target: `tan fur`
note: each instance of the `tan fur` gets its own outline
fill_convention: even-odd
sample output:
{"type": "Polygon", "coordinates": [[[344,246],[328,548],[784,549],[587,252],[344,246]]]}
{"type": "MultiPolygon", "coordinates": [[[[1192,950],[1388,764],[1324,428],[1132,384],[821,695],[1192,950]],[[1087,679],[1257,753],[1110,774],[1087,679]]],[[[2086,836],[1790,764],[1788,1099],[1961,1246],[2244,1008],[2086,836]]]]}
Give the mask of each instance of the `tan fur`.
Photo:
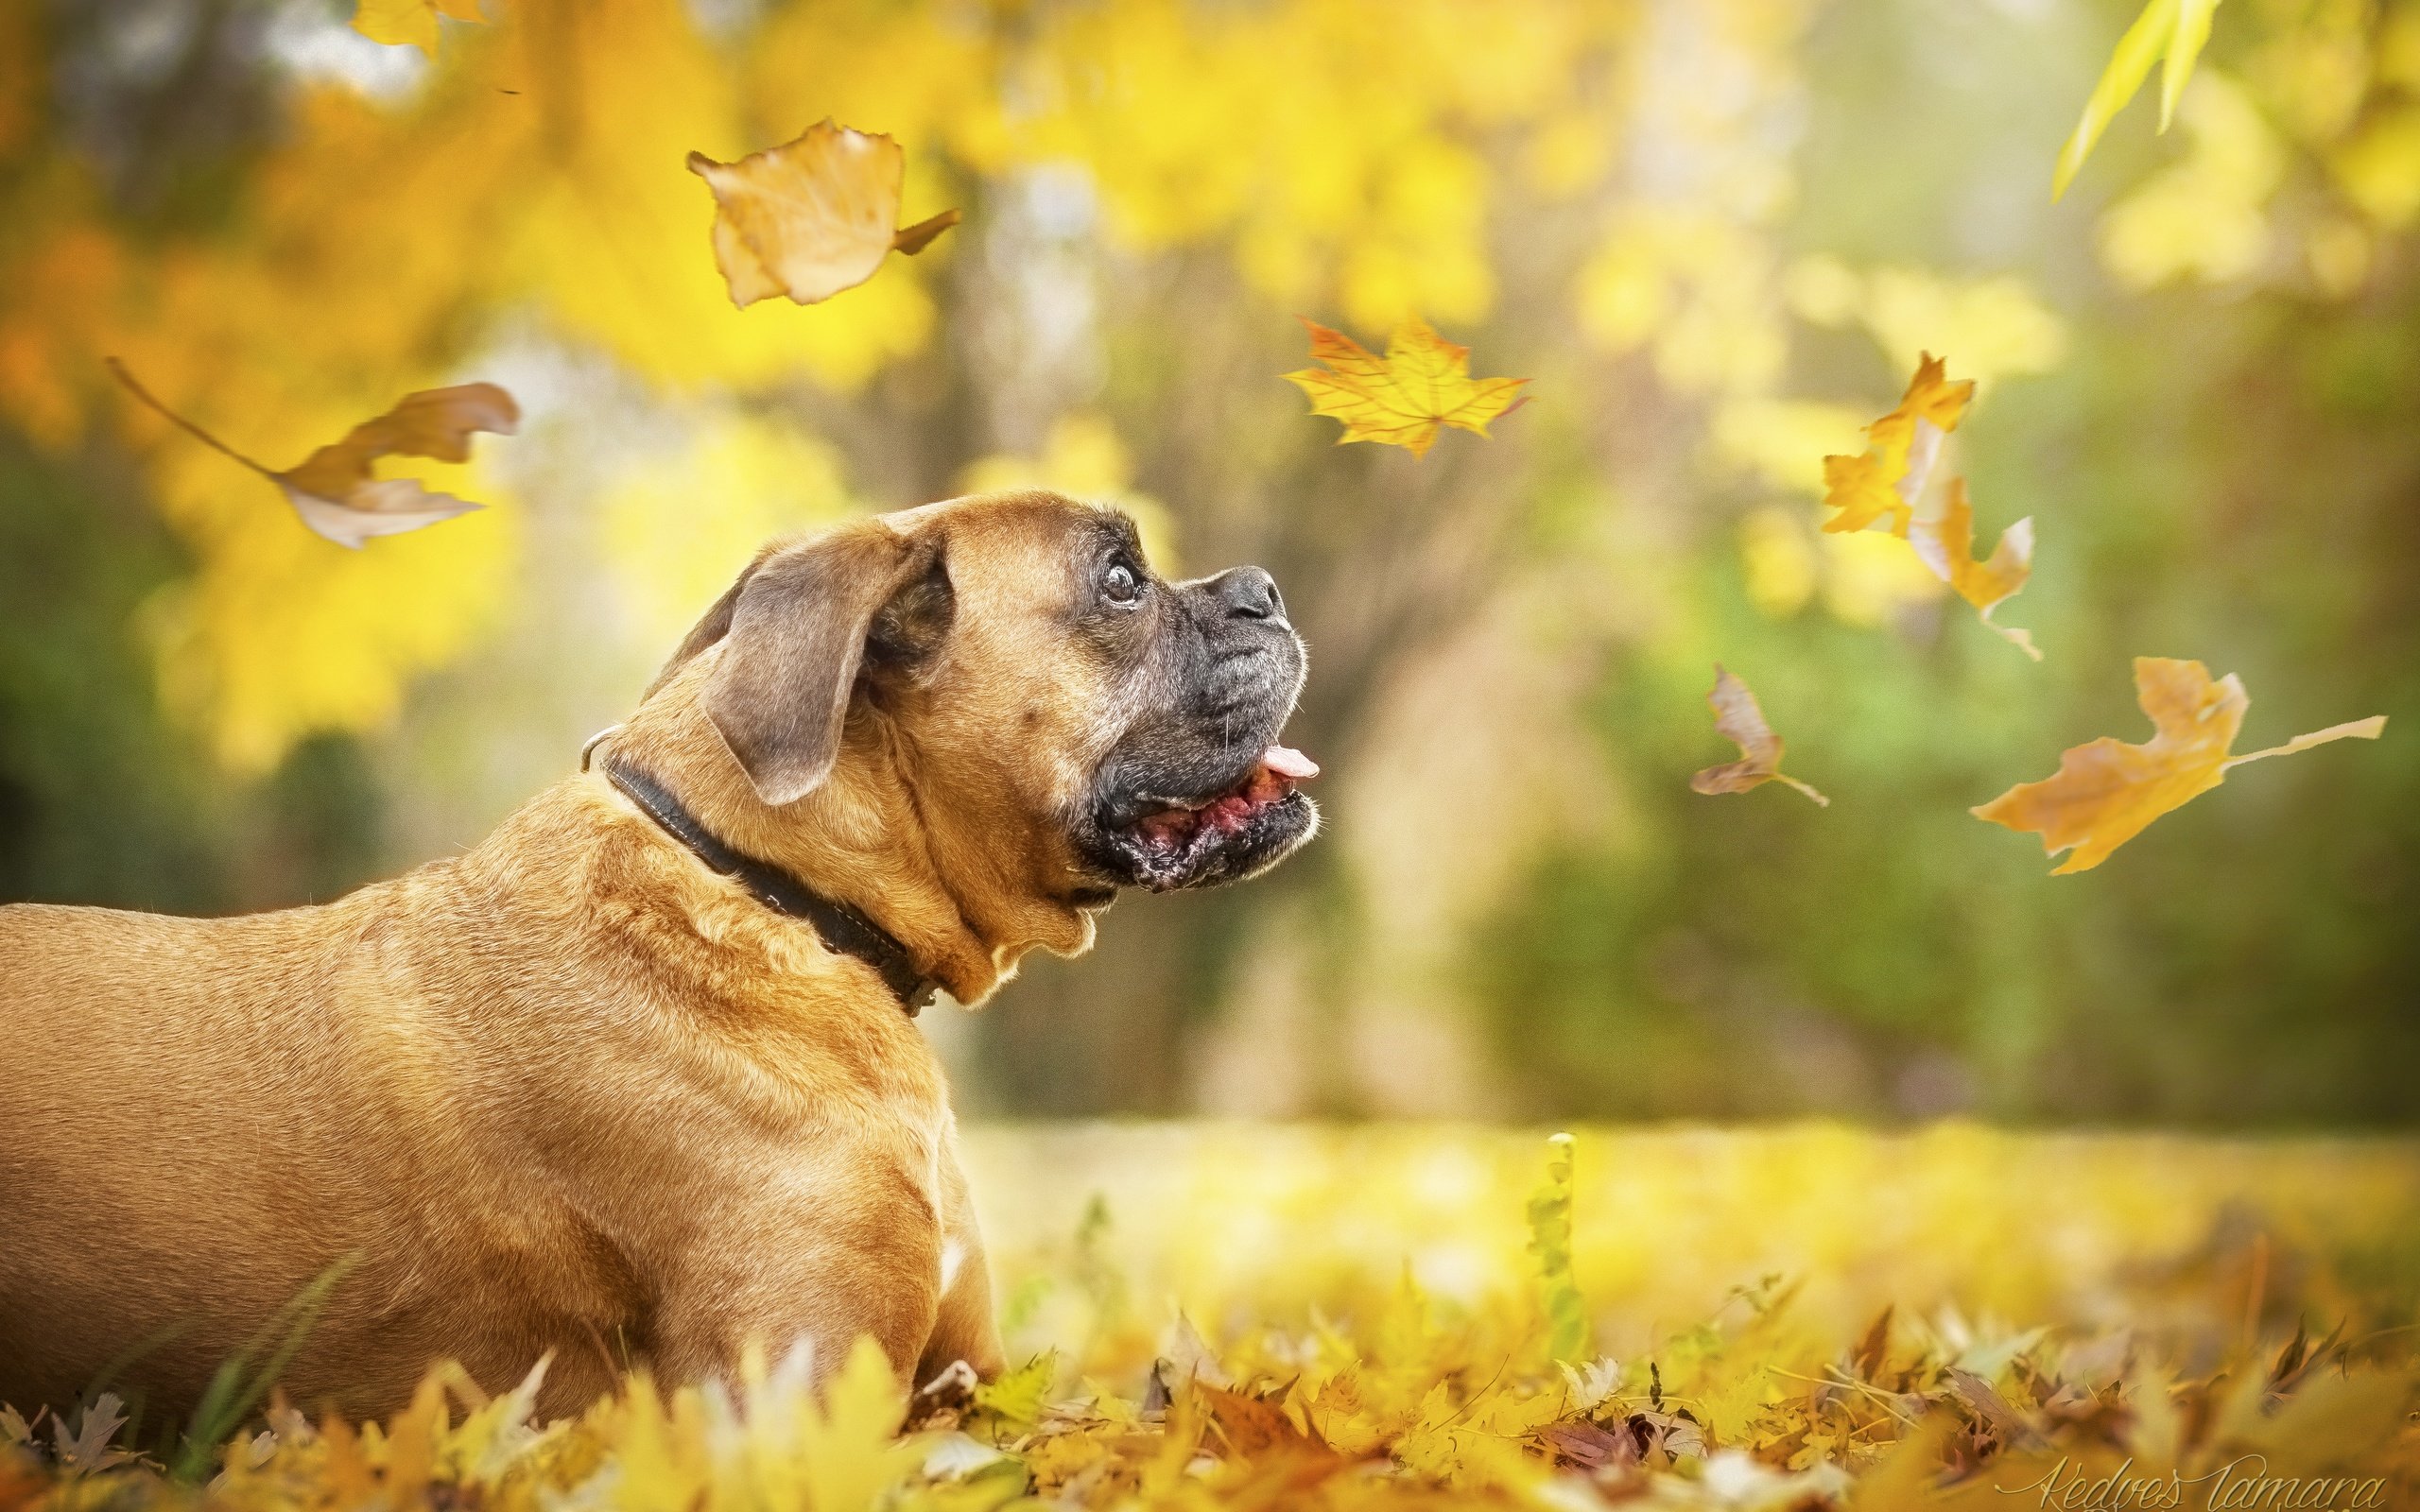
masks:
{"type": "MultiPolygon", "coordinates": [[[[215,1367],[328,1264],[358,1256],[285,1378],[292,1396],[370,1413],[396,1406],[432,1358],[454,1354],[487,1385],[509,1383],[551,1350],[550,1410],[591,1400],[627,1361],[682,1380],[728,1369],[746,1339],[813,1339],[828,1366],[863,1332],[919,1376],[962,1357],[988,1373],[1001,1362],[942,1075],[923,1037],[872,971],[711,872],[592,770],[544,790],[474,850],[322,906],[216,921],[21,904],[0,917],[0,1397],[25,1406],[74,1398],[104,1362],[159,1404],[190,1403],[215,1367]]],[[[1066,630],[1067,538],[1086,510],[1048,494],[955,502],[846,528],[946,546],[956,610],[945,655],[911,678],[869,679],[848,707],[827,775],[797,803],[766,804],[702,706],[734,647],[708,625],[601,752],[661,777],[711,832],[877,919],[963,1004],[981,1003],[1031,948],[1080,952],[1094,926],[1058,816],[1115,733],[1116,691],[1066,630]]]]}

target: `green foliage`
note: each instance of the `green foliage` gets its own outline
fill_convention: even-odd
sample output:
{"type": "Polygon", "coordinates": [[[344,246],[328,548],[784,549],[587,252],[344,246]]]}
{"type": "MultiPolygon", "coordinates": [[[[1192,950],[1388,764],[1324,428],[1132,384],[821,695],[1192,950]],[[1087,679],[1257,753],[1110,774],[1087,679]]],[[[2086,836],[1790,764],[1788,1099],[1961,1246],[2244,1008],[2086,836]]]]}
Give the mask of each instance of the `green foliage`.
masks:
{"type": "Polygon", "coordinates": [[[283,1306],[245,1347],[223,1362],[215,1372],[182,1435],[171,1471],[178,1480],[199,1481],[215,1471],[221,1446],[259,1409],[317,1323],[328,1298],[361,1258],[352,1254],[331,1263],[283,1306]]]}
{"type": "Polygon", "coordinates": [[[1010,1424],[1029,1427],[1040,1419],[1048,1394],[1054,1384],[1061,1361],[1055,1350],[1035,1355],[1023,1365],[974,1388],[975,1408],[1010,1424]]]}
{"type": "Polygon", "coordinates": [[[1551,1360],[1575,1364],[1586,1355],[1590,1332],[1588,1314],[1575,1278],[1573,1260],[1573,1137],[1565,1132],[1548,1137],[1545,1178],[1529,1199],[1526,1210],[1530,1236],[1530,1250],[1537,1262],[1542,1308],[1547,1323],[1547,1349],[1551,1360]]]}
{"type": "Polygon", "coordinates": [[[207,910],[228,902],[231,841],[215,802],[209,764],[164,715],[139,639],[139,610],[180,568],[179,555],[164,530],[128,491],[37,458],[23,443],[0,436],[0,898],[207,910]]]}

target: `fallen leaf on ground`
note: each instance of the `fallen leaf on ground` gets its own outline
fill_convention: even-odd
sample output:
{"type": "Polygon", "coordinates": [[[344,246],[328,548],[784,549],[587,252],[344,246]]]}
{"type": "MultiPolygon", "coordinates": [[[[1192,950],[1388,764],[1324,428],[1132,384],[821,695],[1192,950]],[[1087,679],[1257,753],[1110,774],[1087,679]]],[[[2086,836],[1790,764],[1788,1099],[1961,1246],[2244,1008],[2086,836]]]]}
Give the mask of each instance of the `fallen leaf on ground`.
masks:
{"type": "Polygon", "coordinates": [[[1886,1304],[1864,1333],[1851,1353],[1851,1366],[1858,1380],[1876,1382],[1887,1361],[1889,1344],[1895,1308],[1893,1304],[1886,1304]]]}
{"type": "Polygon", "coordinates": [[[2064,752],[2059,772],[2042,781],[2018,784],[1972,814],[2016,831],[2041,833],[2046,855],[2074,850],[2053,875],[2091,869],[2157,818],[2220,784],[2230,767],[2345,738],[2377,739],[2387,721],[2381,714],[2298,736],[2283,745],[2238,757],[2227,754],[2248,709],[2248,695],[2234,674],[2214,681],[2200,662],[2137,657],[2135,666],[2138,704],[2154,724],[2155,736],[2143,744],[2127,744],[2106,736],[2064,752]]]}
{"type": "Polygon", "coordinates": [[[903,229],[897,224],[903,192],[904,152],[892,137],[838,127],[829,116],[792,141],[725,164],[692,151],[686,165],[707,181],[717,204],[713,234],[714,251],[735,304],[741,307],[781,294],[801,304],[813,304],[867,281],[893,249],[913,256],[960,218],[955,208],[903,229]]]}
{"type": "Polygon", "coordinates": [[[973,1407],[1010,1422],[1030,1424],[1040,1420],[1045,1408],[1046,1396],[1058,1365],[1055,1353],[1045,1351],[1016,1369],[1004,1371],[990,1382],[977,1384],[970,1393],[973,1407]]]}
{"type": "Polygon", "coordinates": [[[2129,103],[2147,77],[2152,64],[2164,59],[2159,131],[2167,131],[2179,98],[2209,34],[2216,0],[2151,0],[2116,46],[2108,65],[2097,82],[2075,129],[2062,148],[2054,176],[2053,200],[2061,198],[2114,116],[2129,103]]]}
{"type": "Polygon", "coordinates": [[[469,22],[483,22],[479,0],[359,0],[351,25],[357,33],[385,45],[415,45],[434,59],[440,37],[439,17],[469,22]]]}
{"type": "Polygon", "coordinates": [[[1973,381],[1947,382],[1945,361],[1923,352],[1916,371],[1898,406],[1865,428],[1870,444],[1860,455],[1831,455],[1824,457],[1825,507],[1839,511],[1823,525],[1826,532],[1860,531],[1887,514],[1893,519],[1892,533],[1906,538],[1914,504],[1921,494],[1947,433],[1956,429],[1973,396],[1973,381]]]}
{"type": "Polygon", "coordinates": [[[1232,1457],[1250,1459],[1275,1452],[1331,1461],[1341,1460],[1328,1445],[1299,1428],[1274,1401],[1198,1383],[1193,1387],[1232,1457]]]}
{"type": "MultiPolygon", "coordinates": [[[[2333,1247],[2364,1231],[2376,1182],[2338,1180],[2345,1150],[2282,1152],[2248,1177],[2240,1145],[2187,1140],[2160,1153],[2187,1217],[2107,1178],[2141,1165],[2124,1140],[1984,1137],[1920,1156],[1917,1201],[1870,1198],[1875,1170],[1909,1159],[1905,1143],[1813,1128],[1780,1136],[1688,1133],[1662,1141],[1689,1169],[1638,1207],[1636,1174],[1658,1157],[1624,1139],[1574,1188],[1567,1142],[1551,1141],[1531,1211],[1604,1203],[1621,1226],[1663,1235],[1597,1258],[1657,1257],[1706,1303],[1705,1262],[1720,1254],[1846,1246],[1851,1302],[1880,1308],[1896,1284],[1892,1256],[1925,1263],[1973,1231],[1977,1190],[2091,1237],[2081,1273],[2061,1273],[2107,1321],[2053,1314],[2031,1328],[1969,1321],[1953,1303],[1883,1310],[1859,1337],[1791,1308],[1792,1286],[1769,1274],[1706,1311],[1656,1326],[1644,1297],[1591,1298],[1595,1323],[1635,1328],[1645,1371],[1559,1368],[1512,1217],[1532,1173],[1488,1165],[1443,1203],[1421,1200],[1419,1237],[1473,1257],[1463,1297],[1429,1296],[1404,1262],[1406,1231],[1374,1217],[1434,1183],[1441,1151],[1495,1152],[1503,1135],[1418,1136],[1374,1162],[1369,1140],[1257,1144],[1287,1162],[1288,1191],[1220,1179],[1232,1205],[1184,1218],[1221,1228],[1322,1198],[1340,1220],[1311,1237],[1353,1245],[1225,1277],[1201,1298],[1238,1329],[1221,1357],[1203,1340],[1173,1388],[1142,1360],[1143,1324],[1098,1332],[1067,1366],[1081,1392],[1020,1418],[991,1413],[900,1435],[908,1392],[878,1344],[860,1337],[819,1382],[814,1350],[744,1349],[732,1377],[674,1387],[628,1374],[552,1422],[539,1418],[544,1371],[490,1399],[458,1365],[435,1366],[399,1413],[359,1425],[332,1408],[315,1426],[287,1406],[191,1446],[190,1477],[112,1444],[132,1436],[105,1400],[71,1433],[50,1414],[0,1411],[0,1507],[60,1512],[306,1512],[316,1508],[593,1509],[670,1512],[1183,1508],[1183,1512],[1903,1512],[2157,1504],[2171,1477],[2237,1465],[2220,1505],[2286,1506],[2275,1486],[2334,1488],[2301,1504],[2404,1506],[2416,1366],[2404,1334],[2368,1320],[2401,1314],[2409,1267],[2344,1269],[2333,1247]],[[2255,1196],[2290,1198],[2317,1176],[2325,1190],[2272,1271],[2265,1226],[2244,1233],[2233,1214],[2255,1196]],[[2246,1262],[2261,1266],[2253,1293],[2290,1318],[2327,1304],[2346,1329],[2319,1341],[2244,1332],[2246,1262]],[[2118,1318],[2154,1304],[2173,1343],[2138,1339],[2118,1318]],[[1719,1246],[1657,1213],[1719,1224],[1744,1226],[1719,1246]],[[1302,1303],[1304,1261],[1336,1307],[1302,1303]],[[2168,1362],[2187,1349],[2203,1362],[2180,1381],[2168,1362]]],[[[1196,1135],[1190,1168],[1154,1149],[1136,1177],[1156,1183],[1237,1168],[1234,1134],[1196,1135]]],[[[1202,1228],[1136,1226],[1154,1246],[1122,1263],[1201,1265],[1202,1228]]],[[[1063,1135],[1046,1135],[1027,1169],[1038,1191],[1063,1192],[1073,1169],[1063,1135]]],[[[1988,1246],[1965,1273],[1981,1289],[2031,1272],[2023,1246],[1988,1246]]],[[[1065,1246],[1047,1260],[1019,1248],[1071,1289],[1102,1260],[1065,1246]]],[[[1052,1361],[1017,1371],[1047,1400],[1052,1361]]]]}
{"type": "Polygon", "coordinates": [[[1348,335],[1306,319],[1313,358],[1327,365],[1285,374],[1309,397],[1313,413],[1340,419],[1345,427],[1339,442],[1374,441],[1404,447],[1416,456],[1425,455],[1443,426],[1456,426],[1485,437],[1487,423],[1521,403],[1519,391],[1530,380],[1511,378],[1472,379],[1468,370],[1469,349],[1444,340],[1424,321],[1413,316],[1395,328],[1383,357],[1365,349],[1348,335]]]}
{"type": "MultiPolygon", "coordinates": [[[[906,1413],[906,1397],[883,1349],[873,1339],[859,1336],[839,1370],[823,1384],[820,1412],[814,1402],[802,1403],[796,1418],[804,1503],[818,1508],[870,1507],[925,1455],[916,1442],[896,1439],[906,1413]]],[[[653,1504],[678,1505],[704,1499],[693,1497],[666,1497],[653,1504]]]]}
{"type": "Polygon", "coordinates": [[[358,550],[369,538],[409,532],[479,508],[483,506],[427,489],[412,478],[373,478],[372,465],[384,455],[409,455],[458,463],[469,459],[472,432],[515,433],[520,410],[508,392],[494,384],[477,383],[411,393],[386,413],[354,427],[342,440],[319,448],[292,471],[275,471],[243,455],[163,404],[113,358],[110,369],[137,398],[186,432],[276,484],[309,529],[337,544],[358,550]]]}
{"type": "Polygon", "coordinates": [[[105,1392],[82,1409],[76,1433],[69,1434],[65,1419],[54,1415],[52,1430],[54,1452],[60,1463],[86,1472],[108,1469],[130,1459],[130,1455],[111,1448],[117,1433],[128,1421],[120,1397],[105,1392]]]}
{"type": "Polygon", "coordinates": [[[1779,771],[1785,745],[1766,722],[1754,696],[1740,679],[1717,663],[1718,679],[1707,699],[1716,715],[1716,730],[1741,747],[1742,759],[1699,771],[1690,780],[1692,790],[1706,795],[1743,793],[1772,780],[1785,782],[1822,806],[1828,806],[1828,799],[1807,784],[1779,771]]]}
{"type": "Polygon", "coordinates": [[[2021,519],[2004,531],[1989,558],[1979,562],[1973,557],[1974,515],[1962,477],[1949,483],[1945,509],[1937,521],[1913,520],[1907,538],[1920,559],[1957,593],[1978,610],[1980,622],[2038,662],[2043,657],[2026,629],[2000,626],[1992,619],[1996,607],[2022,590],[2031,576],[2033,541],[2031,518],[2021,519]]]}
{"type": "Polygon", "coordinates": [[[1628,1431],[1617,1435],[1587,1420],[1550,1425],[1540,1432],[1539,1442],[1561,1461],[1591,1470],[1609,1465],[1623,1466],[1637,1463],[1638,1453],[1635,1440],[1628,1431]]]}

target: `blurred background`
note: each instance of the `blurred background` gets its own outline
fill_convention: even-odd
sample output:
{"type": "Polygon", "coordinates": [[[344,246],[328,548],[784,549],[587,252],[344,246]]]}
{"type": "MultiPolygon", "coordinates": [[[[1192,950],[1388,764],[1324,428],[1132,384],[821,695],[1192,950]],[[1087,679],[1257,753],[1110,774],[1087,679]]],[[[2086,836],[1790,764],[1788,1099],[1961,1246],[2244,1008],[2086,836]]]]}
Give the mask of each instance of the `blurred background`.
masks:
{"type": "Polygon", "coordinates": [[[1131,0],[1131,4],[489,0],[489,25],[445,21],[434,57],[350,31],[351,0],[0,0],[0,897],[216,913],[317,901],[474,842],[628,709],[656,663],[768,534],[994,486],[1037,482],[1130,507],[1171,576],[1254,560],[1275,572],[1312,647],[1312,681],[1288,740],[1322,761],[1322,839],[1251,887],[1118,904],[1084,962],[1037,961],[981,1015],[927,1014],[972,1114],[1933,1119],[2247,1127],[2408,1126],[2420,1094],[2420,3],[2252,0],[2227,6],[2169,132],[2137,101],[2056,205],[2052,161],[2134,6],[2125,0],[1131,0]],[[2142,739],[2128,659],[2194,657],[2251,690],[2245,748],[2377,713],[2389,737],[2249,768],[2083,875],[2053,879],[2036,843],[1965,813],[2097,734],[2142,739]],[[708,249],[712,199],[683,156],[740,157],[828,115],[906,145],[908,220],[959,205],[964,224],[825,305],[731,307],[708,249]],[[1981,385],[1945,466],[1970,478],[1983,541],[2030,515],[2040,538],[2035,579],[1998,617],[2034,631],[2041,665],[1986,631],[1893,541],[1818,534],[1821,461],[1893,404],[1922,349],[1981,385]],[[416,387],[487,378],[520,398],[524,431],[431,476],[490,509],[352,554],[306,533],[271,487],[126,403],[104,355],[242,451],[283,467],[416,387]],[[1337,439],[1280,374],[1305,364],[1301,314],[1377,343],[1414,311],[1535,397],[1484,438],[1451,431],[1426,457],[1337,439]],[[1703,702],[1718,658],[1754,686],[1824,811],[1780,788],[1704,799],[1686,777],[1730,756],[1703,702]]]}

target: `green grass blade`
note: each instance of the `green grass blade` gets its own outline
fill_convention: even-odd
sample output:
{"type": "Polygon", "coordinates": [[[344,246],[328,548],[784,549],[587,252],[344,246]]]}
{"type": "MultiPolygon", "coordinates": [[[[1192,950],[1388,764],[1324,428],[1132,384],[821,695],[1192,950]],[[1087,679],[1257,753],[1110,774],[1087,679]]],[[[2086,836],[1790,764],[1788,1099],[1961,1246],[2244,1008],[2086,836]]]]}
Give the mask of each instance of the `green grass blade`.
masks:
{"type": "Polygon", "coordinates": [[[1573,1260],[1573,1138],[1567,1133],[1557,1133],[1548,1139],[1546,1177],[1528,1201],[1527,1213],[1530,1235],[1530,1251],[1538,1258],[1543,1307],[1548,1320],[1548,1352],[1557,1362],[1573,1363],[1582,1360],[1589,1341],[1589,1324],[1584,1302],[1576,1282],[1573,1260]]]}

